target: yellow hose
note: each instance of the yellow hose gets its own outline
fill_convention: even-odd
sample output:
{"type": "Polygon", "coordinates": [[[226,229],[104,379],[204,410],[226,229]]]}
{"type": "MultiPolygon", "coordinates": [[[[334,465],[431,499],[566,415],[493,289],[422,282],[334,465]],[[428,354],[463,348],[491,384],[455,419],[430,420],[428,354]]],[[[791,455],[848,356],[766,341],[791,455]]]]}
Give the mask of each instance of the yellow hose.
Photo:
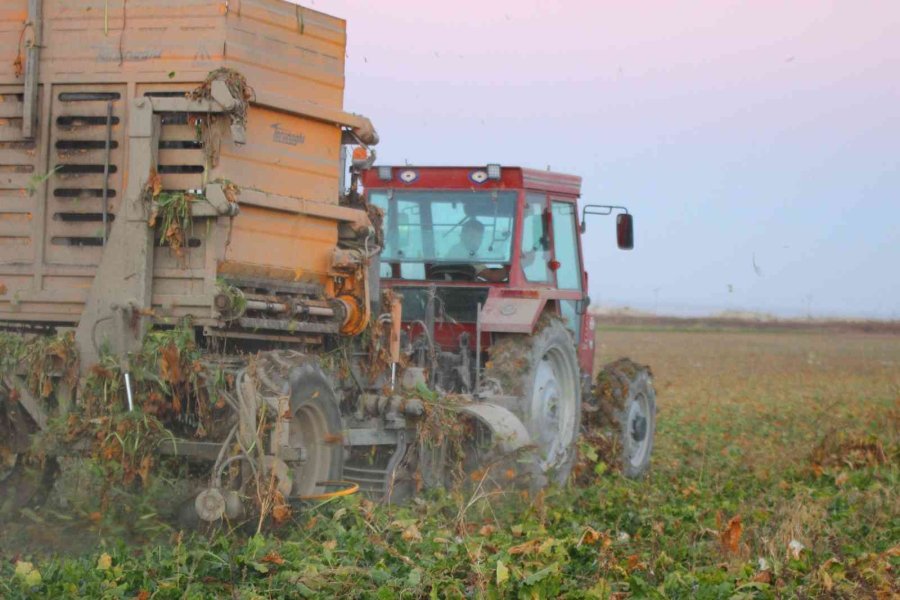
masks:
{"type": "Polygon", "coordinates": [[[317,482],[317,486],[344,486],[343,488],[334,492],[328,492],[320,494],[307,495],[297,497],[301,500],[324,500],[351,495],[359,492],[359,484],[347,481],[335,481],[325,481],[317,482]]]}

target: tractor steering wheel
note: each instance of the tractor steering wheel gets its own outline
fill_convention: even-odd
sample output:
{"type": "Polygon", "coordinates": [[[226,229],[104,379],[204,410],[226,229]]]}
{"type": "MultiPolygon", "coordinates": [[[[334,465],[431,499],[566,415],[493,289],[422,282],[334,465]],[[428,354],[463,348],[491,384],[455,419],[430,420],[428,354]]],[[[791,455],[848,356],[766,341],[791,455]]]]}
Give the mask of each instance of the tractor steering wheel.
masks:
{"type": "Polygon", "coordinates": [[[476,279],[479,272],[475,265],[463,263],[455,263],[451,264],[433,264],[426,268],[426,275],[427,279],[444,279],[454,281],[472,281],[476,279]]]}

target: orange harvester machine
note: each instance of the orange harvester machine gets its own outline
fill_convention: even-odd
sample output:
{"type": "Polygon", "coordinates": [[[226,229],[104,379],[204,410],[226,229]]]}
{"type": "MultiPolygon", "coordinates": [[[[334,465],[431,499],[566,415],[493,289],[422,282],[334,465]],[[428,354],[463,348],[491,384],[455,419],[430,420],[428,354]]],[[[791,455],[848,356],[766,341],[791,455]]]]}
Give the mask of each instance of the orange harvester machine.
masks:
{"type": "Polygon", "coordinates": [[[135,348],[152,322],[171,323],[188,316],[209,335],[271,341],[305,339],[312,343],[329,334],[350,335],[360,332],[369,318],[365,242],[374,234],[365,211],[341,203],[344,144],[377,144],[377,135],[368,119],[343,111],[345,22],[281,0],[6,0],[0,6],[0,321],[9,325],[75,327],[83,364],[91,364],[101,339],[122,353],[135,348]],[[190,214],[182,248],[173,248],[153,218],[153,199],[188,194],[190,214]],[[241,97],[234,74],[242,74],[252,91],[241,97]],[[206,95],[188,95],[206,82],[206,95]]]}

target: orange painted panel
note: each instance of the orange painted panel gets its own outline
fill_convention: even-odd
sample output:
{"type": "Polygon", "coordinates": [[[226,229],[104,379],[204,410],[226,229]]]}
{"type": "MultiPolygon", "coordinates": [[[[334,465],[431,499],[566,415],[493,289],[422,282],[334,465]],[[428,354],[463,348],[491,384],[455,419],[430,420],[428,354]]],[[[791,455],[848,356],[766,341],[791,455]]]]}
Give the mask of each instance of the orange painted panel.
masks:
{"type": "Polygon", "coordinates": [[[269,193],[334,204],[338,203],[339,189],[339,153],[341,132],[337,126],[278,111],[252,106],[248,116],[247,144],[241,145],[223,144],[219,165],[211,174],[212,179],[221,177],[236,182],[239,186],[265,191],[269,193]]]}
{"type": "Polygon", "coordinates": [[[337,228],[334,221],[247,206],[243,206],[239,217],[234,220],[230,244],[226,250],[224,262],[220,266],[220,271],[228,273],[253,274],[287,278],[298,281],[320,281],[330,268],[333,250],[337,242],[337,228]]]}
{"type": "MultiPolygon", "coordinates": [[[[240,70],[259,94],[282,110],[256,105],[250,107],[245,145],[234,145],[226,133],[217,165],[207,173],[192,167],[204,166],[204,152],[191,144],[197,137],[192,126],[176,120],[162,126],[159,165],[174,168],[161,175],[165,189],[195,189],[218,177],[234,181],[238,186],[280,196],[283,209],[307,201],[338,204],[341,127],[298,114],[304,106],[327,111],[319,118],[342,119],[346,23],[341,19],[279,0],[44,0],[40,78],[43,108],[38,109],[39,137],[26,155],[12,145],[21,142],[21,118],[17,104],[0,106],[0,176],[0,282],[4,279],[2,268],[16,269],[17,288],[33,290],[35,295],[14,310],[0,297],[2,319],[74,320],[104,248],[95,243],[103,232],[99,221],[103,150],[97,145],[105,139],[105,100],[60,100],[59,93],[115,91],[113,138],[110,211],[114,215],[123,201],[129,152],[127,128],[130,94],[142,96],[149,91],[182,92],[196,88],[211,70],[224,66],[240,70]],[[54,175],[31,197],[21,192],[35,173],[45,173],[61,163],[68,170],[54,175]],[[19,166],[33,167],[31,173],[17,170],[19,166]]],[[[232,222],[227,246],[218,238],[227,228],[196,231],[201,246],[188,249],[182,261],[165,248],[155,250],[154,296],[180,306],[203,306],[218,275],[227,273],[325,282],[339,231],[335,220],[245,204],[232,222]]],[[[0,0],[0,86],[15,86],[18,94],[25,79],[13,69],[27,15],[27,0],[0,0]]]]}
{"type": "MultiPolygon", "coordinates": [[[[12,83],[21,82],[21,79],[15,79],[15,66],[16,58],[20,48],[19,43],[27,16],[27,0],[3,0],[0,4],[0,83],[12,83]]],[[[24,50],[22,50],[23,60],[24,62],[24,50]]]]}

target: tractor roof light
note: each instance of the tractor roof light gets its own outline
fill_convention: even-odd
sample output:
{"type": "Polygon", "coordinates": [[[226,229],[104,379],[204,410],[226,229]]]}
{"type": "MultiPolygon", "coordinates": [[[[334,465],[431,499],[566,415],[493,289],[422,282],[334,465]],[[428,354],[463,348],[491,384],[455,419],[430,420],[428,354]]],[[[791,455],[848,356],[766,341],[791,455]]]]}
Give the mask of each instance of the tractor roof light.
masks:
{"type": "Polygon", "coordinates": [[[367,148],[360,146],[353,148],[351,164],[352,168],[359,171],[360,170],[368,169],[373,163],[375,159],[375,155],[374,151],[370,153],[367,148]]]}
{"type": "Polygon", "coordinates": [[[500,164],[489,164],[486,166],[487,178],[491,180],[497,181],[501,179],[502,172],[500,164]]]}
{"type": "Polygon", "coordinates": [[[390,181],[392,178],[392,167],[388,166],[378,166],[377,170],[379,179],[383,181],[390,181]]]}
{"type": "Polygon", "coordinates": [[[368,152],[365,147],[361,146],[356,146],[358,147],[353,148],[352,155],[352,161],[363,161],[368,159],[368,152]]]}

